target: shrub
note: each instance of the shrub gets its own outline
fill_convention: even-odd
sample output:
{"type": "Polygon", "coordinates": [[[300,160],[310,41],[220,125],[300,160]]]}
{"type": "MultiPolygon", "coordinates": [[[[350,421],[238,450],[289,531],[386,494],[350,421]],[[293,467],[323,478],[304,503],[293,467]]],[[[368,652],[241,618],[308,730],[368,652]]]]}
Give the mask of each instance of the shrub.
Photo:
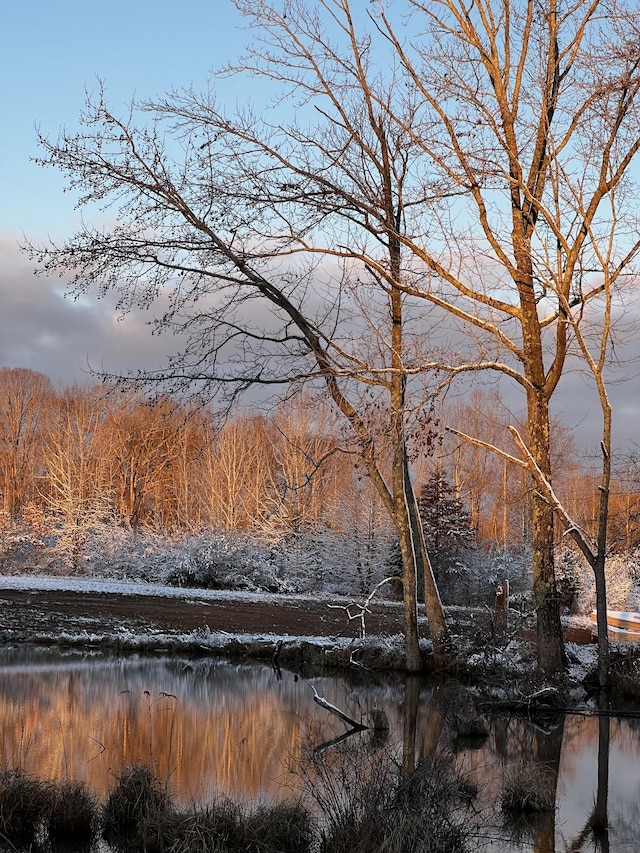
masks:
{"type": "Polygon", "coordinates": [[[323,754],[301,764],[299,771],[323,815],[325,827],[320,846],[321,853],[461,853],[468,847],[466,831],[456,816],[463,799],[463,780],[453,768],[451,757],[437,750],[418,765],[409,776],[398,764],[394,756],[384,750],[371,755],[363,741],[361,745],[343,743],[329,755],[323,754]]]}
{"type": "Polygon", "coordinates": [[[33,841],[38,831],[46,819],[51,808],[52,786],[45,781],[29,778],[20,767],[0,772],[0,838],[12,843],[27,844],[33,841]]]}
{"type": "Polygon", "coordinates": [[[207,535],[186,537],[175,546],[172,563],[161,579],[170,585],[212,589],[262,590],[272,592],[291,592],[290,588],[283,580],[267,549],[261,547],[240,534],[220,534],[212,533],[207,535]]]}
{"type": "Polygon", "coordinates": [[[244,825],[246,835],[243,847],[237,850],[250,850],[256,853],[305,853],[311,849],[313,837],[313,825],[310,815],[300,804],[282,803],[269,807],[261,807],[249,815],[244,825]]]}
{"type": "Polygon", "coordinates": [[[173,837],[172,853],[227,853],[241,849],[244,837],[242,830],[242,812],[238,805],[226,799],[223,799],[182,817],[173,837]]]}
{"type": "Polygon", "coordinates": [[[506,773],[501,794],[501,806],[503,811],[509,815],[526,814],[554,811],[555,806],[556,785],[553,774],[547,767],[537,764],[520,764],[512,768],[506,773]]]}
{"type": "Polygon", "coordinates": [[[125,768],[117,778],[117,783],[108,796],[103,809],[103,835],[107,841],[116,840],[123,837],[131,838],[142,831],[150,819],[167,813],[171,807],[170,799],[160,782],[149,767],[142,765],[125,768]]]}
{"type": "Polygon", "coordinates": [[[49,834],[52,841],[57,842],[65,842],[72,841],[82,844],[88,844],[96,831],[98,820],[98,807],[96,795],[90,791],[85,783],[77,781],[68,781],[57,786],[53,791],[49,821],[49,834]]]}
{"type": "Polygon", "coordinates": [[[224,798],[201,809],[187,813],[172,813],[149,818],[148,827],[144,832],[144,852],[151,853],[156,850],[174,853],[266,853],[307,853],[311,850],[314,826],[308,813],[299,805],[285,803],[268,807],[261,807],[248,815],[236,804],[224,798]]]}

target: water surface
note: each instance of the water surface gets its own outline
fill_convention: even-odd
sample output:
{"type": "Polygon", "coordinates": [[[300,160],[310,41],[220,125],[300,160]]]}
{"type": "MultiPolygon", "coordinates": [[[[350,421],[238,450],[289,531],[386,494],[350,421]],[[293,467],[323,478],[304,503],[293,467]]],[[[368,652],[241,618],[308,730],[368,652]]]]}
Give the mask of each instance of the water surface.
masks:
{"type": "Polygon", "coordinates": [[[640,836],[640,722],[634,718],[614,719],[575,715],[556,718],[543,725],[498,716],[490,721],[490,735],[481,747],[457,739],[447,725],[443,698],[451,688],[416,679],[388,679],[372,675],[355,686],[338,677],[307,677],[257,664],[241,665],[222,661],[64,654],[54,649],[0,650],[0,764],[53,780],[83,779],[102,797],[112,787],[115,775],[130,764],[150,763],[180,804],[207,803],[221,795],[248,801],[287,799],[300,788],[299,764],[314,750],[324,756],[340,751],[330,743],[344,733],[346,725],[313,702],[313,689],[357,720],[367,722],[373,709],[383,709],[389,722],[389,734],[366,732],[354,736],[365,751],[386,751],[407,767],[438,745],[444,745],[479,793],[473,806],[481,851],[590,851],[595,848],[585,827],[596,800],[605,796],[610,825],[609,851],[636,853],[640,836]],[[535,764],[551,772],[556,788],[556,812],[534,826],[521,829],[517,843],[510,828],[505,830],[496,805],[505,775],[535,764]]]}

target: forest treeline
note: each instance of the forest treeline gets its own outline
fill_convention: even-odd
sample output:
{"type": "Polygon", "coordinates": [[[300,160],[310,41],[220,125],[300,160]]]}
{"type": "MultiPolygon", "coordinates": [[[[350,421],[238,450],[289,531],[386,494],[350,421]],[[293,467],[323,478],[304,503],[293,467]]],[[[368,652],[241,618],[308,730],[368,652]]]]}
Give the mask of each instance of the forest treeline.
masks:
{"type": "MultiPolygon", "coordinates": [[[[249,534],[268,541],[327,531],[346,540],[371,562],[383,542],[394,538],[391,523],[328,403],[301,392],[267,411],[236,411],[222,420],[210,408],[167,398],[152,399],[143,393],[76,384],[56,390],[47,376],[22,367],[0,369],[0,467],[5,551],[18,529],[22,536],[47,536],[78,565],[87,532],[101,524],[127,531],[151,530],[166,537],[205,531],[249,534]]],[[[489,450],[460,441],[444,427],[461,428],[498,447],[507,442],[506,428],[512,419],[494,392],[477,390],[452,402],[445,401],[410,438],[413,472],[437,567],[439,553],[456,544],[490,553],[516,551],[527,542],[531,489],[527,474],[489,450]]],[[[556,483],[564,504],[577,522],[589,530],[597,516],[595,473],[574,453],[571,437],[556,424],[556,483]]],[[[610,540],[612,552],[632,553],[640,542],[640,458],[630,453],[615,475],[611,501],[610,540]]],[[[378,448],[384,468],[385,441],[382,435],[378,448]]]]}

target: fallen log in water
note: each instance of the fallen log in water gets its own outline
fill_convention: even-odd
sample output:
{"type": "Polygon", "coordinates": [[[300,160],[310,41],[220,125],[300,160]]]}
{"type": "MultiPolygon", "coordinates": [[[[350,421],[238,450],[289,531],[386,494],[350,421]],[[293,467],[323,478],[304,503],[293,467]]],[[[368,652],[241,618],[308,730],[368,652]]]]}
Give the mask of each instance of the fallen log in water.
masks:
{"type": "Polygon", "coordinates": [[[321,707],[338,717],[353,729],[360,731],[368,729],[369,727],[361,722],[359,723],[351,718],[343,711],[319,695],[312,684],[312,689],[314,693],[314,701],[321,707]]]}

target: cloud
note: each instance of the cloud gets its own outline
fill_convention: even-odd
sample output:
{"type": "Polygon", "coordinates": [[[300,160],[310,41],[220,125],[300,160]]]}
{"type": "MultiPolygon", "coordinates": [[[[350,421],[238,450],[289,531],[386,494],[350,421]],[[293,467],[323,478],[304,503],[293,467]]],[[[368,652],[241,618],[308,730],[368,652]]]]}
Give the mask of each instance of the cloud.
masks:
{"type": "MultiPolygon", "coordinates": [[[[640,404],[640,307],[634,294],[626,294],[623,301],[614,312],[609,340],[609,354],[605,371],[608,397],[612,408],[613,449],[628,450],[639,443],[640,404]]],[[[596,448],[598,455],[602,431],[602,414],[598,394],[592,377],[582,359],[572,355],[567,362],[567,367],[554,396],[552,408],[562,422],[575,432],[577,444],[587,450],[596,448]]],[[[600,310],[595,302],[590,310],[591,316],[585,315],[585,322],[590,322],[594,331],[589,345],[593,357],[598,358],[602,326],[600,310]]]]}
{"type": "Polygon", "coordinates": [[[0,243],[0,365],[26,367],[46,374],[56,383],[64,385],[79,381],[91,381],[91,370],[117,372],[161,366],[176,343],[170,336],[152,336],[148,323],[152,315],[148,312],[137,311],[118,319],[113,297],[84,296],[77,300],[65,295],[65,283],[60,280],[34,275],[33,265],[19,250],[17,240],[10,235],[1,235],[0,243]]]}
{"type": "MultiPolygon", "coordinates": [[[[19,251],[17,238],[10,234],[0,235],[0,365],[25,367],[44,373],[59,385],[94,381],[90,371],[125,372],[162,367],[169,355],[179,350],[180,340],[170,335],[153,336],[148,323],[152,312],[134,311],[119,319],[112,294],[102,299],[88,294],[77,301],[65,296],[64,281],[34,275],[32,263],[19,251]]],[[[640,441],[638,426],[640,422],[640,338],[636,331],[640,326],[640,309],[631,302],[617,326],[624,334],[618,334],[615,351],[620,366],[609,389],[614,419],[614,447],[629,448],[640,441]]],[[[562,379],[553,400],[552,410],[558,419],[574,432],[577,449],[589,452],[598,447],[602,430],[601,414],[597,394],[592,383],[586,378],[575,360],[562,379]]],[[[524,408],[524,398],[521,390],[501,381],[500,388],[507,404],[516,411],[524,408]]]]}

